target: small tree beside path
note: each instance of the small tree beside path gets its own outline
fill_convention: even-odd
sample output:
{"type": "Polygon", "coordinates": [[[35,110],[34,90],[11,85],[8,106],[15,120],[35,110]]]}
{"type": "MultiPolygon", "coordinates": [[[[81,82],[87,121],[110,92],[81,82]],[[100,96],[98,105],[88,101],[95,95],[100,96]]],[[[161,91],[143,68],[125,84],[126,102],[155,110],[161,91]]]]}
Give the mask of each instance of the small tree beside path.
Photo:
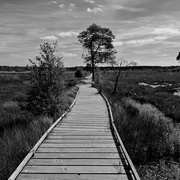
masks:
{"type": "Polygon", "coordinates": [[[115,82],[114,87],[112,93],[112,95],[116,93],[116,91],[119,79],[120,76],[122,71],[122,67],[136,66],[137,64],[137,63],[132,61],[130,62],[129,62],[123,58],[121,58],[117,60],[110,60],[109,62],[111,65],[115,75],[115,82]]]}

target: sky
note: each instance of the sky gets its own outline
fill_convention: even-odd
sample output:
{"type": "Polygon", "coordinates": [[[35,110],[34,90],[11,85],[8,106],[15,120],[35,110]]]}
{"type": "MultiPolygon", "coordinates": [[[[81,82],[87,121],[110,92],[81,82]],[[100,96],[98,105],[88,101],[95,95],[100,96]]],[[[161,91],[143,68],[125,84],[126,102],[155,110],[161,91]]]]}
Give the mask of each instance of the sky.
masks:
{"type": "Polygon", "coordinates": [[[39,46],[45,42],[54,43],[52,42],[58,40],[58,56],[63,57],[64,66],[68,67],[85,65],[82,55],[83,52],[82,47],[77,38],[78,34],[86,29],[94,23],[103,27],[110,28],[115,36],[113,44],[117,52],[116,59],[123,58],[129,61],[134,61],[143,66],[168,66],[179,65],[175,58],[180,50],[180,0],[58,0],[54,1],[48,0],[0,0],[0,65],[21,66],[29,65],[29,59],[34,59],[40,53],[39,46]]]}

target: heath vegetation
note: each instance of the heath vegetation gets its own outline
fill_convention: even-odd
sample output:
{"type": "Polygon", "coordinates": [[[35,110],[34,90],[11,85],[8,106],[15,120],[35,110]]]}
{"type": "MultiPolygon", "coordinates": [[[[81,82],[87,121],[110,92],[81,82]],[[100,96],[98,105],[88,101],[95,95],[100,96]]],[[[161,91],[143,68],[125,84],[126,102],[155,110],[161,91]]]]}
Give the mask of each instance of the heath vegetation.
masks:
{"type": "Polygon", "coordinates": [[[167,71],[161,72],[153,70],[147,71],[148,70],[141,71],[125,70],[121,71],[116,92],[112,94],[116,80],[116,74],[112,71],[97,71],[95,83],[99,88],[108,98],[111,104],[116,126],[128,152],[142,179],[174,179],[180,176],[179,166],[180,150],[180,125],[179,127],[180,116],[179,111],[180,97],[173,95],[174,90],[179,84],[180,74],[176,72],[171,72],[167,71]],[[171,84],[170,86],[153,88],[149,86],[140,86],[141,81],[150,84],[171,84]]]}

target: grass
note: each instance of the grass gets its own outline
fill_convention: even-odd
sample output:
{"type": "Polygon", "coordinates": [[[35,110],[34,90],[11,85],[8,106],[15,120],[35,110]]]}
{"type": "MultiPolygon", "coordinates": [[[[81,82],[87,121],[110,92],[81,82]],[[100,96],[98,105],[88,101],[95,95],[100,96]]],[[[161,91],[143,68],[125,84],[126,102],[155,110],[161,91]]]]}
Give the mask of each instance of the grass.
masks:
{"type": "MultiPolygon", "coordinates": [[[[130,72],[124,71],[121,76],[116,94],[111,95],[114,83],[114,78],[112,72],[99,73],[99,78],[96,84],[106,95],[110,101],[116,126],[128,152],[140,175],[143,180],[148,179],[175,179],[175,177],[180,178],[180,174],[178,174],[180,170],[179,162],[180,154],[180,127],[178,123],[180,115],[178,111],[179,111],[180,98],[173,95],[169,90],[160,88],[159,89],[155,89],[148,87],[143,87],[139,86],[138,82],[145,82],[151,84],[155,82],[162,83],[166,80],[167,83],[171,83],[174,87],[178,85],[180,78],[177,79],[180,75],[176,73],[169,74],[169,72],[143,71],[138,72],[128,71],[130,72]],[[168,107],[170,110],[170,106],[175,106],[177,118],[171,119],[168,113],[168,107]]],[[[174,118],[176,114],[172,111],[174,114],[174,118]]]]}
{"type": "MultiPolygon", "coordinates": [[[[176,88],[180,86],[180,73],[178,72],[163,72],[148,70],[150,71],[123,71],[120,78],[117,93],[121,96],[123,96],[130,97],[141,103],[149,103],[155,106],[161,111],[165,114],[166,117],[172,118],[174,122],[180,122],[180,97],[172,95],[175,91],[175,87],[176,88]],[[163,84],[165,83],[172,84],[172,86],[164,87],[153,88],[148,86],[140,86],[139,84],[140,82],[144,82],[148,84],[163,84]]],[[[114,84],[114,76],[113,72],[107,72],[102,74],[103,79],[104,86],[107,86],[106,91],[109,89],[110,92],[114,84]]]]}
{"type": "MultiPolygon", "coordinates": [[[[26,98],[26,91],[28,87],[28,82],[30,77],[26,74],[12,74],[0,74],[0,179],[3,180],[7,179],[12,173],[35,144],[45,132],[53,123],[53,118],[41,115],[37,117],[30,112],[21,109],[20,106],[25,102],[26,98]],[[33,138],[31,137],[33,133],[33,138]]],[[[69,84],[61,96],[61,104],[59,105],[60,111],[59,116],[69,107],[77,93],[78,87],[73,86],[69,84]]],[[[70,77],[73,79],[73,76],[70,77]]]]}
{"type": "Polygon", "coordinates": [[[32,116],[33,119],[28,124],[20,125],[16,125],[11,128],[7,128],[5,129],[3,134],[0,139],[0,168],[0,179],[7,179],[21,162],[26,155],[40,138],[44,133],[50,126],[52,123],[52,119],[45,117],[40,117],[36,119],[32,116]],[[33,137],[32,139],[32,135],[33,133],[33,137]]]}

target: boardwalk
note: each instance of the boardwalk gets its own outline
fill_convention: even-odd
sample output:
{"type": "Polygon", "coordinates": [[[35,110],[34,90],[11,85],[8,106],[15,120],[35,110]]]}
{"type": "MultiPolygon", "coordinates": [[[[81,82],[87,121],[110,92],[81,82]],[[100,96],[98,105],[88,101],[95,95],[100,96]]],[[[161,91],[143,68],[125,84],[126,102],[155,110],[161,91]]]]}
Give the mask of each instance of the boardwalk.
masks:
{"type": "Polygon", "coordinates": [[[92,88],[90,84],[80,85],[79,94],[76,103],[72,109],[60,123],[58,123],[48,136],[42,143],[34,154],[19,174],[17,180],[92,180],[124,180],[131,179],[131,173],[125,170],[123,162],[116,147],[109,125],[109,117],[106,104],[95,88],[92,88]]]}

